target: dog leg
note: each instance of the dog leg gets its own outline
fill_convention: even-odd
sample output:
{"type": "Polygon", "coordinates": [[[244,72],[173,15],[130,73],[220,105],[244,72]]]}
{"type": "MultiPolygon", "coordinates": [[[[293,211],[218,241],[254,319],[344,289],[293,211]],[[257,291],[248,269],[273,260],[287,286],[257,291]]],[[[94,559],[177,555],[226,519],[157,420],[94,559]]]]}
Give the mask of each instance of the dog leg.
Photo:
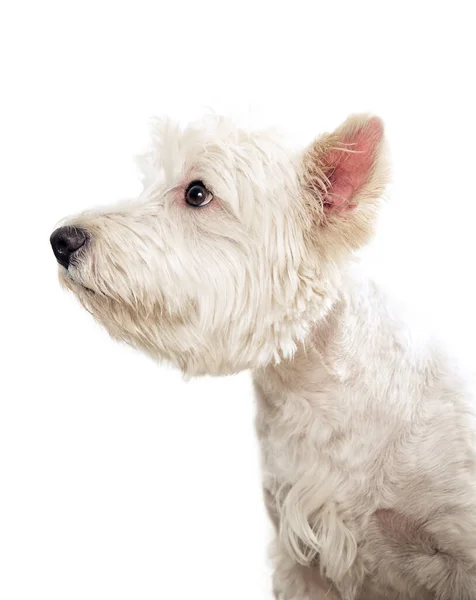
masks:
{"type": "Polygon", "coordinates": [[[321,576],[318,567],[305,567],[296,563],[282,552],[279,556],[275,557],[275,570],[273,580],[273,586],[274,596],[276,600],[344,600],[338,593],[330,582],[321,576]]]}
{"type": "MultiPolygon", "coordinates": [[[[273,592],[276,600],[343,600],[333,586],[320,575],[318,567],[306,567],[298,564],[286,553],[282,550],[277,538],[271,552],[275,568],[273,579],[273,592]]],[[[264,501],[268,514],[277,534],[279,530],[279,514],[277,510],[275,496],[268,490],[264,489],[264,501]]]]}

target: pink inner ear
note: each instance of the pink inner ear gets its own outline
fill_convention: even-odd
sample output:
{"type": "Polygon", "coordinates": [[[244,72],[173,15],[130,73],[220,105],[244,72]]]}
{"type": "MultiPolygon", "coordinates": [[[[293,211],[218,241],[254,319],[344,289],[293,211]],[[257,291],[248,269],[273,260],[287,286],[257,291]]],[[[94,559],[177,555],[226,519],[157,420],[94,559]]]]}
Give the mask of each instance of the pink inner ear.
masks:
{"type": "Polygon", "coordinates": [[[343,144],[343,150],[331,150],[324,159],[325,168],[330,172],[328,176],[330,183],[329,189],[324,199],[324,207],[328,210],[350,210],[354,208],[353,200],[356,195],[369,180],[376,156],[376,151],[382,139],[383,129],[381,121],[377,118],[372,118],[350,134],[344,134],[339,141],[343,144]]]}

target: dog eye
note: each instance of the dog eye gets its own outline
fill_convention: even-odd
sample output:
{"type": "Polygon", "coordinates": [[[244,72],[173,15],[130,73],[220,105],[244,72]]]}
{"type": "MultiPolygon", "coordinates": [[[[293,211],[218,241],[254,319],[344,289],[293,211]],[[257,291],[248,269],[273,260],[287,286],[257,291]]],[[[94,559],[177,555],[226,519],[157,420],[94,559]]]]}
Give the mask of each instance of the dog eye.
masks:
{"type": "Polygon", "coordinates": [[[188,187],[185,194],[185,199],[188,204],[194,207],[201,207],[205,206],[210,203],[213,198],[213,196],[209,190],[208,191],[201,181],[193,181],[188,187]]]}

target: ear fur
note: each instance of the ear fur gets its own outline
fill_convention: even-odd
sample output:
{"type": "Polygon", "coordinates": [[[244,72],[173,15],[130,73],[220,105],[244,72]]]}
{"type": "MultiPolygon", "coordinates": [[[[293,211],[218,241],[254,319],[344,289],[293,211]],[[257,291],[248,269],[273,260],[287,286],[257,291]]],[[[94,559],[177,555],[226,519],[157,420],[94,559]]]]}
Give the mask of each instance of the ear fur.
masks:
{"type": "Polygon", "coordinates": [[[384,142],[383,123],[379,118],[366,115],[350,116],[334,133],[321,135],[305,152],[302,163],[302,184],[307,210],[311,212],[312,229],[311,235],[322,251],[335,257],[336,252],[354,250],[365,244],[371,238],[382,194],[388,178],[388,172],[384,142]]]}

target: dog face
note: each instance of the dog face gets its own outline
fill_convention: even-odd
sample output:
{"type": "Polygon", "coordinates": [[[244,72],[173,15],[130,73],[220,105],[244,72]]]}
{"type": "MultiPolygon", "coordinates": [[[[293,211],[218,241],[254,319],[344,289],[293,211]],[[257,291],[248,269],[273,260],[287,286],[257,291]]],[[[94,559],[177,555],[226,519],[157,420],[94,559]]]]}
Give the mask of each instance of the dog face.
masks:
{"type": "Polygon", "coordinates": [[[141,158],[145,189],[136,202],[106,211],[84,212],[53,233],[51,243],[60,265],[60,280],[116,339],[123,340],[157,358],[169,360],[188,374],[227,374],[291,357],[299,341],[304,339],[313,323],[325,315],[337,294],[340,264],[370,236],[377,200],[383,184],[382,125],[376,118],[355,117],[334,133],[323,136],[302,153],[289,152],[269,133],[250,133],[234,128],[227,120],[215,119],[183,129],[169,122],[156,123],[150,151],[141,158]]]}

